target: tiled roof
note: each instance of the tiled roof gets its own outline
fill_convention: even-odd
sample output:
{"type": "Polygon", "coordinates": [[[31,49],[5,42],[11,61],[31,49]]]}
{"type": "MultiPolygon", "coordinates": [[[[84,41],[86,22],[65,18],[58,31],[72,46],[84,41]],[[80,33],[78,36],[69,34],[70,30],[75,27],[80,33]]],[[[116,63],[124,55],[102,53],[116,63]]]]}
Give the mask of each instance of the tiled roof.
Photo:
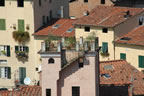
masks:
{"type": "Polygon", "coordinates": [[[75,33],[74,34],[74,30],[71,32],[67,32],[68,29],[73,28],[75,27],[72,25],[73,23],[76,19],[60,19],[58,20],[54,23],[53,24],[46,27],[40,30],[33,35],[40,36],[46,36],[51,35],[65,37],[73,37],[75,33]],[[58,28],[54,28],[54,26],[57,24],[59,24],[59,27],[58,28]]]}
{"type": "Polygon", "coordinates": [[[135,29],[130,32],[129,32],[125,35],[121,37],[114,42],[118,43],[129,44],[138,45],[142,45],[143,47],[144,43],[144,26],[142,26],[135,28],[135,29]],[[128,40],[121,40],[124,38],[128,38],[128,40]]]}
{"type": "Polygon", "coordinates": [[[18,90],[8,91],[0,91],[0,96],[42,96],[42,94],[41,87],[39,86],[21,86],[18,90]]]}
{"type": "Polygon", "coordinates": [[[79,19],[75,22],[74,23],[74,24],[79,25],[85,25],[100,26],[109,27],[113,27],[127,20],[129,17],[127,19],[123,17],[125,16],[123,15],[127,14],[125,13],[129,11],[131,17],[132,16],[136,15],[138,14],[144,11],[143,10],[142,8],[134,8],[122,7],[106,6],[98,5],[100,6],[97,6],[90,12],[88,16],[84,16],[79,19]]]}
{"type": "Polygon", "coordinates": [[[115,60],[113,61],[105,61],[100,63],[100,74],[101,72],[100,84],[108,85],[112,84],[117,85],[132,84],[133,84],[133,91],[135,95],[140,95],[144,94],[144,82],[143,77],[144,77],[143,73],[137,70],[132,66],[125,61],[123,60],[115,60]],[[112,66],[111,68],[113,69],[104,69],[104,66],[112,66]],[[101,74],[109,74],[110,78],[109,78],[103,77],[105,76],[101,74]]]}

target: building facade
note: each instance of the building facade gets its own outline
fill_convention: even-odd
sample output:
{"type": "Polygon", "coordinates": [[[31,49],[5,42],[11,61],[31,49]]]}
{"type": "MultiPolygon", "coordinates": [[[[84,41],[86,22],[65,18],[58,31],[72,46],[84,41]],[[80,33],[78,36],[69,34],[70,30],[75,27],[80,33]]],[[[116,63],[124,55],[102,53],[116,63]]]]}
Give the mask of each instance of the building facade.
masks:
{"type": "Polygon", "coordinates": [[[124,35],[130,31],[138,26],[141,26],[140,21],[139,21],[142,15],[143,17],[143,9],[136,8],[118,7],[102,6],[98,6],[95,8],[89,13],[85,16],[84,16],[79,19],[74,23],[75,27],[75,36],[78,42],[83,41],[83,43],[87,40],[92,33],[96,33],[93,36],[98,39],[97,40],[96,46],[101,46],[102,48],[102,50],[100,54],[101,55],[100,58],[101,61],[106,60],[114,60],[116,56],[115,55],[115,46],[113,42],[116,39],[124,35]],[[130,27],[125,27],[128,26],[130,27]],[[129,26],[130,25],[132,26],[129,26]]]}
{"type": "Polygon", "coordinates": [[[38,72],[39,68],[39,64],[41,64],[41,60],[39,55],[37,53],[40,48],[36,49],[40,44],[39,42],[35,42],[34,37],[31,35],[35,32],[41,27],[44,26],[53,18],[68,17],[67,1],[45,0],[46,1],[40,0],[2,0],[0,3],[0,13],[1,11],[0,20],[0,34],[1,32],[0,41],[0,83],[1,81],[0,86],[1,87],[11,88],[15,86],[15,82],[18,81],[22,84],[24,83],[23,81],[25,77],[29,77],[31,80],[30,86],[38,83],[39,79],[38,72]],[[24,35],[26,39],[22,38],[24,35]],[[24,39],[23,42],[22,41],[21,43],[22,39],[24,39]],[[28,34],[26,35],[23,34],[28,34]],[[15,38],[20,38],[18,39],[15,38]]]}

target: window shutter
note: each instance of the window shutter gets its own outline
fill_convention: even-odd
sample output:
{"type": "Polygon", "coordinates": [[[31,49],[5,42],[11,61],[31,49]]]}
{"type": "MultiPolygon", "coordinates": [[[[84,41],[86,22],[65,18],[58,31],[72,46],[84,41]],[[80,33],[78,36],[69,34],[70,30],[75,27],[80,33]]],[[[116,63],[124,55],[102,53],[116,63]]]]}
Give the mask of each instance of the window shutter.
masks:
{"type": "Polygon", "coordinates": [[[24,20],[18,20],[18,31],[20,31],[24,32],[25,31],[24,20]]]}
{"type": "Polygon", "coordinates": [[[24,84],[24,79],[26,76],[26,68],[22,67],[20,67],[19,70],[19,79],[21,84],[24,84]]]}
{"type": "Polygon", "coordinates": [[[126,54],[124,53],[120,53],[120,59],[126,60],[126,54]]]}
{"type": "Polygon", "coordinates": [[[108,51],[108,43],[107,42],[103,42],[102,45],[102,51],[103,53],[107,53],[108,51]]]}
{"type": "Polygon", "coordinates": [[[6,28],[5,19],[0,19],[0,30],[6,30],[6,28]]]}
{"type": "Polygon", "coordinates": [[[25,49],[26,47],[26,52],[29,52],[29,47],[26,46],[25,49]]]}
{"type": "Polygon", "coordinates": [[[8,67],[8,79],[11,79],[11,69],[12,68],[8,67]]]}
{"type": "Polygon", "coordinates": [[[144,68],[144,56],[139,56],[139,66],[140,68],[144,68]]]}
{"type": "Polygon", "coordinates": [[[15,52],[18,51],[19,51],[19,47],[17,46],[15,46],[15,52]]]}
{"type": "Polygon", "coordinates": [[[10,57],[10,46],[7,46],[7,56],[10,57]]]}

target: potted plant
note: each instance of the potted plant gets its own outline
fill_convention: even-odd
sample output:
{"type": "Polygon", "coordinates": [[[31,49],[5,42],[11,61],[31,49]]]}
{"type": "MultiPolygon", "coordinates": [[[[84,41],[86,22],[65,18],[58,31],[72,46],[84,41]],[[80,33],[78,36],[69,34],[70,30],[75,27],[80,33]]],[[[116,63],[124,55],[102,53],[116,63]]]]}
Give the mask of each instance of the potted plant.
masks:
{"type": "Polygon", "coordinates": [[[20,60],[21,59],[25,60],[28,59],[28,52],[22,51],[16,51],[16,57],[20,60]]]}
{"type": "Polygon", "coordinates": [[[20,43],[24,42],[29,41],[30,37],[28,32],[15,31],[14,30],[13,35],[14,40],[19,42],[20,43]]]}
{"type": "Polygon", "coordinates": [[[4,55],[6,55],[6,51],[2,50],[1,53],[4,55]]]}

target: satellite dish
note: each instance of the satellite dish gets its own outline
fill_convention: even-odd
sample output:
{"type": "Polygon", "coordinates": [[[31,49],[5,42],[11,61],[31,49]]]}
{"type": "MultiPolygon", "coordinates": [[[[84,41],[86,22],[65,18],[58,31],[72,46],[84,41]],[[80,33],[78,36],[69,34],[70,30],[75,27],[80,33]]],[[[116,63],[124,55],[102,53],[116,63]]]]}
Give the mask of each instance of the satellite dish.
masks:
{"type": "Polygon", "coordinates": [[[28,77],[27,76],[24,80],[24,84],[27,85],[29,85],[31,83],[31,79],[28,77]]]}

